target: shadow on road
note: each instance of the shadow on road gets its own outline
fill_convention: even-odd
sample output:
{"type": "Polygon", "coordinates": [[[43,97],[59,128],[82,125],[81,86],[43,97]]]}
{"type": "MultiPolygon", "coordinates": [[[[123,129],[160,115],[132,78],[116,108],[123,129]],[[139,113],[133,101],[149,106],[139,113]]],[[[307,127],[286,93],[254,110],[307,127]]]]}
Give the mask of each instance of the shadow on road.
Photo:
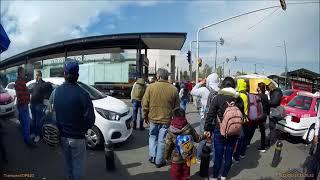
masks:
{"type": "Polygon", "coordinates": [[[145,131],[135,130],[133,131],[131,136],[127,141],[120,143],[116,144],[115,146],[115,150],[118,151],[124,151],[136,149],[147,146],[148,144],[148,140],[149,136],[148,134],[149,130],[147,129],[143,130],[145,131]]]}
{"type": "Polygon", "coordinates": [[[247,148],[246,155],[246,156],[243,160],[242,158],[238,164],[233,163],[233,164],[230,171],[228,176],[230,179],[236,176],[243,170],[256,168],[259,164],[259,162],[258,162],[261,157],[260,153],[257,149],[258,146],[260,146],[260,140],[258,140],[251,144],[249,148],[247,148]]]}

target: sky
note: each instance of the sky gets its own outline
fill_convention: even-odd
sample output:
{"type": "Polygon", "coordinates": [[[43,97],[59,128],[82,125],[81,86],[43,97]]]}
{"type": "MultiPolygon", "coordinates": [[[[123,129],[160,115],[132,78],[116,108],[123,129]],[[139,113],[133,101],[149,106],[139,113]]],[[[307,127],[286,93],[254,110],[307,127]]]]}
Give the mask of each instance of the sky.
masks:
{"type": "MultiPolygon", "coordinates": [[[[242,0],[230,1],[146,1],[80,1],[1,1],[1,23],[12,41],[9,50],[1,54],[1,60],[27,50],[48,44],[69,39],[96,35],[141,32],[188,32],[186,42],[180,53],[166,52],[176,54],[177,67],[187,70],[188,66],[186,56],[191,41],[196,40],[197,29],[211,23],[242,13],[279,4],[278,0],[266,1],[246,1],[242,0]]],[[[249,15],[223,23],[201,31],[199,40],[219,40],[221,36],[225,41],[224,45],[218,45],[217,65],[222,65],[224,61],[226,72],[230,69],[232,73],[239,71],[250,73],[255,72],[255,63],[257,73],[278,74],[284,72],[285,66],[284,39],[286,41],[288,65],[289,71],[299,68],[305,68],[319,73],[319,15],[320,3],[314,4],[293,5],[289,3],[302,1],[287,1],[287,10],[277,9],[272,9],[249,15]],[[239,61],[229,63],[225,62],[226,58],[233,59],[235,55],[239,61]]],[[[213,66],[215,57],[215,43],[200,43],[200,56],[206,64],[213,66]]],[[[196,47],[194,43],[191,56],[195,59],[196,47]]],[[[163,59],[171,56],[162,55],[163,59]]],[[[307,0],[302,2],[312,2],[307,0]]]]}

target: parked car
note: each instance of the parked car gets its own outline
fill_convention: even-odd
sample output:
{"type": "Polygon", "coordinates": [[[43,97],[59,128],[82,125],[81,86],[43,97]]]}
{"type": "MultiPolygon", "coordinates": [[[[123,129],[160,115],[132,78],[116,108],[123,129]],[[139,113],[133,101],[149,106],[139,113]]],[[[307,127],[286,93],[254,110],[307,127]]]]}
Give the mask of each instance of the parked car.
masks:
{"type": "Polygon", "coordinates": [[[16,105],[17,98],[16,97],[15,86],[15,82],[12,82],[8,83],[5,89],[14,99],[14,104],[16,105]]]}
{"type": "Polygon", "coordinates": [[[297,94],[300,90],[292,89],[287,90],[283,91],[283,96],[281,101],[281,105],[284,106],[286,106],[297,94]]]}
{"type": "Polygon", "coordinates": [[[4,86],[0,85],[0,115],[4,115],[12,113],[15,111],[15,107],[14,100],[15,102],[15,97],[10,95],[3,87],[4,86]]]}
{"type": "Polygon", "coordinates": [[[311,143],[313,139],[315,132],[315,123],[318,119],[317,111],[320,103],[320,94],[314,94],[307,92],[298,92],[297,96],[294,97],[285,107],[287,115],[283,120],[278,121],[277,127],[280,131],[288,133],[293,136],[301,136],[307,143],[311,143]]]}
{"type": "MultiPolygon", "coordinates": [[[[93,128],[88,130],[87,135],[86,133],[87,146],[92,149],[96,149],[106,141],[110,140],[114,143],[118,143],[126,141],[130,137],[132,133],[132,114],[128,106],[122,101],[113,97],[105,95],[93,87],[85,84],[81,82],[77,82],[79,86],[89,93],[94,107],[96,119],[93,128]]],[[[60,86],[64,82],[64,78],[44,78],[43,80],[52,84],[53,88],[60,86]]],[[[27,82],[27,86],[30,92],[35,84],[35,80],[27,82]]]]}

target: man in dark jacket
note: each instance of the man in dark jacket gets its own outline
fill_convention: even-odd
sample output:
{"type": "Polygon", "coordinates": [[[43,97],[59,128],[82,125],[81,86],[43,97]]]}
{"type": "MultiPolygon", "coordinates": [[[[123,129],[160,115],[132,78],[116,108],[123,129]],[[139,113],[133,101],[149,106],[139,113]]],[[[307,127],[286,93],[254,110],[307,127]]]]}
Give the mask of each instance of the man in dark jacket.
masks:
{"type": "Polygon", "coordinates": [[[204,129],[205,129],[204,135],[207,137],[211,137],[213,132],[214,140],[214,150],[215,154],[214,159],[213,175],[213,179],[217,179],[221,171],[220,171],[222,164],[223,157],[225,158],[223,171],[221,175],[221,180],[225,180],[231,167],[232,163],[232,157],[233,153],[238,137],[239,136],[230,136],[227,138],[221,135],[220,128],[220,124],[226,109],[228,105],[227,103],[235,102],[235,104],[240,110],[244,115],[244,107],[242,99],[239,97],[239,93],[235,91],[236,83],[234,79],[230,77],[226,77],[223,81],[221,85],[222,88],[212,101],[211,105],[209,107],[209,111],[206,118],[205,123],[204,129]]]}
{"type": "Polygon", "coordinates": [[[77,60],[67,59],[64,68],[64,72],[65,82],[60,86],[53,91],[53,107],[56,113],[57,126],[60,132],[62,145],[63,150],[64,150],[67,178],[75,180],[84,179],[85,174],[86,144],[85,138],[85,134],[89,128],[93,127],[95,120],[95,116],[92,102],[88,93],[84,90],[77,84],[79,68],[77,60]]]}
{"type": "MultiPolygon", "coordinates": [[[[270,93],[270,98],[269,107],[272,108],[276,108],[280,105],[283,94],[280,88],[274,87],[276,86],[272,83],[270,83],[266,88],[270,93]]],[[[273,145],[276,141],[276,124],[278,120],[279,119],[270,118],[269,116],[269,129],[270,131],[268,141],[268,145],[269,147],[273,145]]]]}
{"type": "Polygon", "coordinates": [[[43,124],[42,119],[44,116],[43,110],[44,106],[43,102],[47,93],[47,91],[52,92],[52,88],[50,83],[50,88],[49,90],[47,84],[49,84],[42,80],[42,73],[41,71],[37,71],[36,76],[36,82],[34,86],[33,87],[31,94],[31,110],[33,121],[32,126],[31,128],[34,134],[35,138],[34,137],[34,142],[38,142],[40,138],[41,131],[42,125],[43,124]]]}

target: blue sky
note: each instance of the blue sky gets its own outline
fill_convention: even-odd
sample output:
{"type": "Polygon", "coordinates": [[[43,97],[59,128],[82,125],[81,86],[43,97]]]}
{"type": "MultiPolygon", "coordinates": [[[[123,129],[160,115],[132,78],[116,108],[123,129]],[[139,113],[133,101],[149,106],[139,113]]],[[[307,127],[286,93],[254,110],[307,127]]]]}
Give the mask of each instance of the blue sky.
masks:
{"type": "MultiPolygon", "coordinates": [[[[172,1],[168,2],[152,1],[71,1],[59,2],[47,1],[43,2],[39,1],[26,2],[20,1],[3,1],[1,10],[2,23],[12,41],[10,49],[2,55],[2,59],[35,47],[63,40],[94,35],[137,32],[188,32],[187,41],[181,53],[177,58],[178,66],[187,69],[186,52],[189,47],[190,40],[195,40],[197,28],[237,14],[269,6],[278,5],[278,1],[238,1],[172,1]]],[[[254,64],[257,64],[258,73],[278,74],[284,71],[285,61],[283,48],[275,47],[283,44],[284,39],[287,43],[289,70],[303,67],[318,72],[319,64],[319,3],[309,5],[288,5],[287,12],[280,9],[274,9],[251,15],[213,27],[204,31],[200,35],[200,40],[215,40],[221,37],[225,38],[225,45],[218,47],[218,64],[222,64],[225,59],[237,56],[239,61],[226,66],[227,71],[230,67],[232,72],[242,70],[250,73],[254,72],[254,64]]],[[[206,64],[213,65],[215,48],[213,43],[201,44],[200,55],[206,64]]],[[[295,1],[286,1],[290,3],[295,1]]]]}

